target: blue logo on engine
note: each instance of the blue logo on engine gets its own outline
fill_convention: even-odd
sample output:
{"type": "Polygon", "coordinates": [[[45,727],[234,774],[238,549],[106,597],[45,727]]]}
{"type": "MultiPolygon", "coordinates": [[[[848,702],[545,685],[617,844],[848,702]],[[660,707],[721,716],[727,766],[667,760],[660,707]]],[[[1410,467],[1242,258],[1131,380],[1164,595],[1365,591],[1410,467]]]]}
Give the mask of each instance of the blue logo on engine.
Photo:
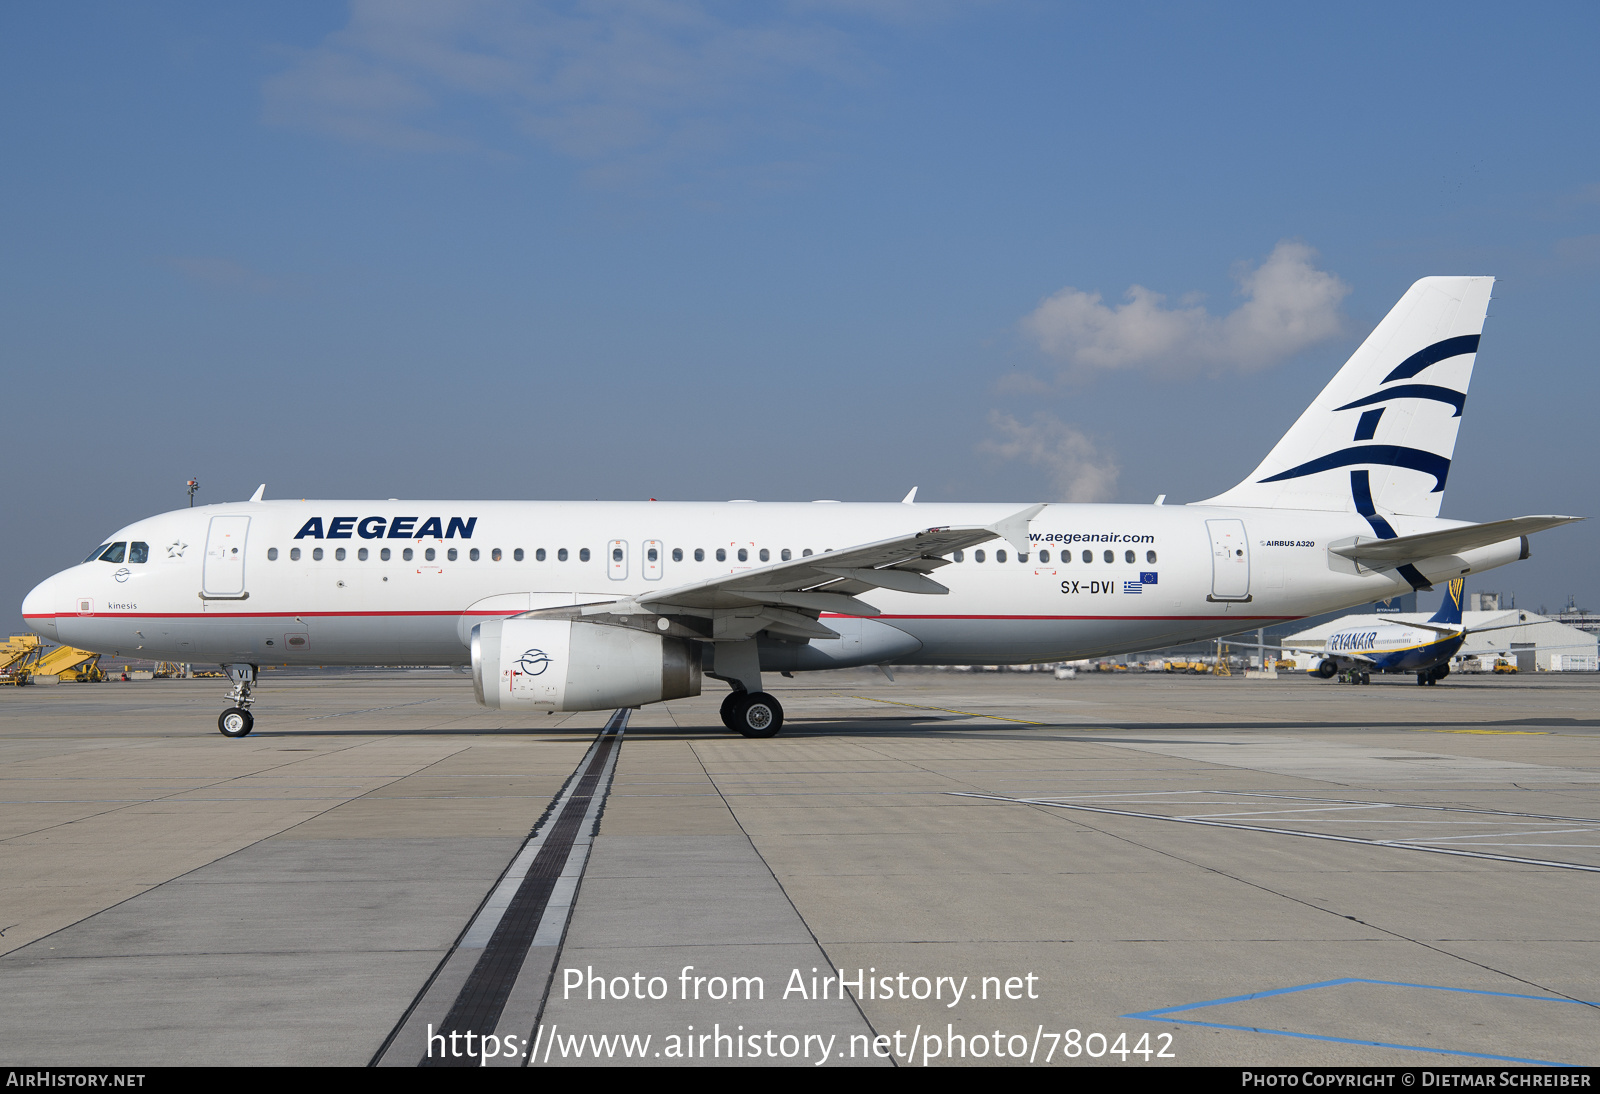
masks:
{"type": "Polygon", "coordinates": [[[540,649],[529,649],[518,659],[517,664],[523,674],[529,676],[536,676],[542,674],[551,663],[551,659],[540,649]]]}

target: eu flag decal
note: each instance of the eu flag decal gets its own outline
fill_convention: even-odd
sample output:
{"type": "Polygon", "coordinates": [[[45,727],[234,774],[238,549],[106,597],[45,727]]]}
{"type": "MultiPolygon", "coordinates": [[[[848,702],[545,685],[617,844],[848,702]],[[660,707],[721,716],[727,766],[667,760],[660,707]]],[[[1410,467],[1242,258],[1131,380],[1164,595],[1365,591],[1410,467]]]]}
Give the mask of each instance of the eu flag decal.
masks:
{"type": "Polygon", "coordinates": [[[1139,580],[1142,584],[1153,585],[1158,583],[1158,572],[1141,572],[1139,580]]]}

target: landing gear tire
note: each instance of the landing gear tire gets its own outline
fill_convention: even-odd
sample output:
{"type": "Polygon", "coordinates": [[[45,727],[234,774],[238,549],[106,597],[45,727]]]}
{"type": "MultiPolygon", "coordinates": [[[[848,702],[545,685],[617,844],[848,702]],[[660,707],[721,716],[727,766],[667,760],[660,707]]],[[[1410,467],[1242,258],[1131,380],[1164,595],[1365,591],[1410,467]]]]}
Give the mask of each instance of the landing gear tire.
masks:
{"type": "Polygon", "coordinates": [[[1362,672],[1359,678],[1359,682],[1364,685],[1369,685],[1371,682],[1371,677],[1369,672],[1362,672]]]}
{"type": "Polygon", "coordinates": [[[225,736],[232,738],[241,738],[250,734],[253,728],[253,717],[247,709],[236,707],[232,707],[222,712],[218,720],[219,731],[225,736]]]}
{"type": "Polygon", "coordinates": [[[1416,683],[1419,685],[1426,685],[1432,682],[1431,676],[1426,672],[1420,672],[1416,674],[1416,683]]]}
{"type": "Polygon", "coordinates": [[[778,701],[768,693],[738,693],[738,700],[733,708],[733,728],[742,735],[749,738],[770,738],[778,733],[783,723],[783,711],[778,701]]]}
{"type": "Polygon", "coordinates": [[[739,726],[736,720],[736,707],[738,700],[744,696],[745,692],[732,691],[723,699],[720,710],[720,716],[723,723],[730,732],[739,732],[739,726]]]}

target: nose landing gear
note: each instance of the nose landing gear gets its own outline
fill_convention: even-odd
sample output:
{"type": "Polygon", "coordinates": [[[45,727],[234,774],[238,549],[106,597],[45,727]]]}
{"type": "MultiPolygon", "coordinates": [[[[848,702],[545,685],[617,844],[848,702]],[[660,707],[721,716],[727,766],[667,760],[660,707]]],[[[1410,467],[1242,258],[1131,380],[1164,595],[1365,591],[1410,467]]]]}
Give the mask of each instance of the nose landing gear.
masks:
{"type": "Polygon", "coordinates": [[[225,698],[236,704],[223,711],[218,720],[218,729],[225,737],[240,738],[249,735],[253,728],[253,717],[248,708],[253,701],[252,692],[257,676],[257,666],[249,664],[229,664],[226,668],[235,685],[225,698]]]}

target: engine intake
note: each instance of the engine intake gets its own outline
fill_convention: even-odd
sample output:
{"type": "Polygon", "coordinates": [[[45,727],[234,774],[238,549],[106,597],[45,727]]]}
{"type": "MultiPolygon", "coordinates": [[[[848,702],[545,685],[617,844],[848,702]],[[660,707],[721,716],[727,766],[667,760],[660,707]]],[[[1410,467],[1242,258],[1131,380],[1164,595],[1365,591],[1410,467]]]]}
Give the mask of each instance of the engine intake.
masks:
{"type": "Polygon", "coordinates": [[[580,711],[620,708],[701,694],[700,650],[695,642],[632,629],[571,620],[509,619],[484,622],[473,629],[471,640],[473,678],[477,701],[488,708],[511,710],[580,711]]]}

